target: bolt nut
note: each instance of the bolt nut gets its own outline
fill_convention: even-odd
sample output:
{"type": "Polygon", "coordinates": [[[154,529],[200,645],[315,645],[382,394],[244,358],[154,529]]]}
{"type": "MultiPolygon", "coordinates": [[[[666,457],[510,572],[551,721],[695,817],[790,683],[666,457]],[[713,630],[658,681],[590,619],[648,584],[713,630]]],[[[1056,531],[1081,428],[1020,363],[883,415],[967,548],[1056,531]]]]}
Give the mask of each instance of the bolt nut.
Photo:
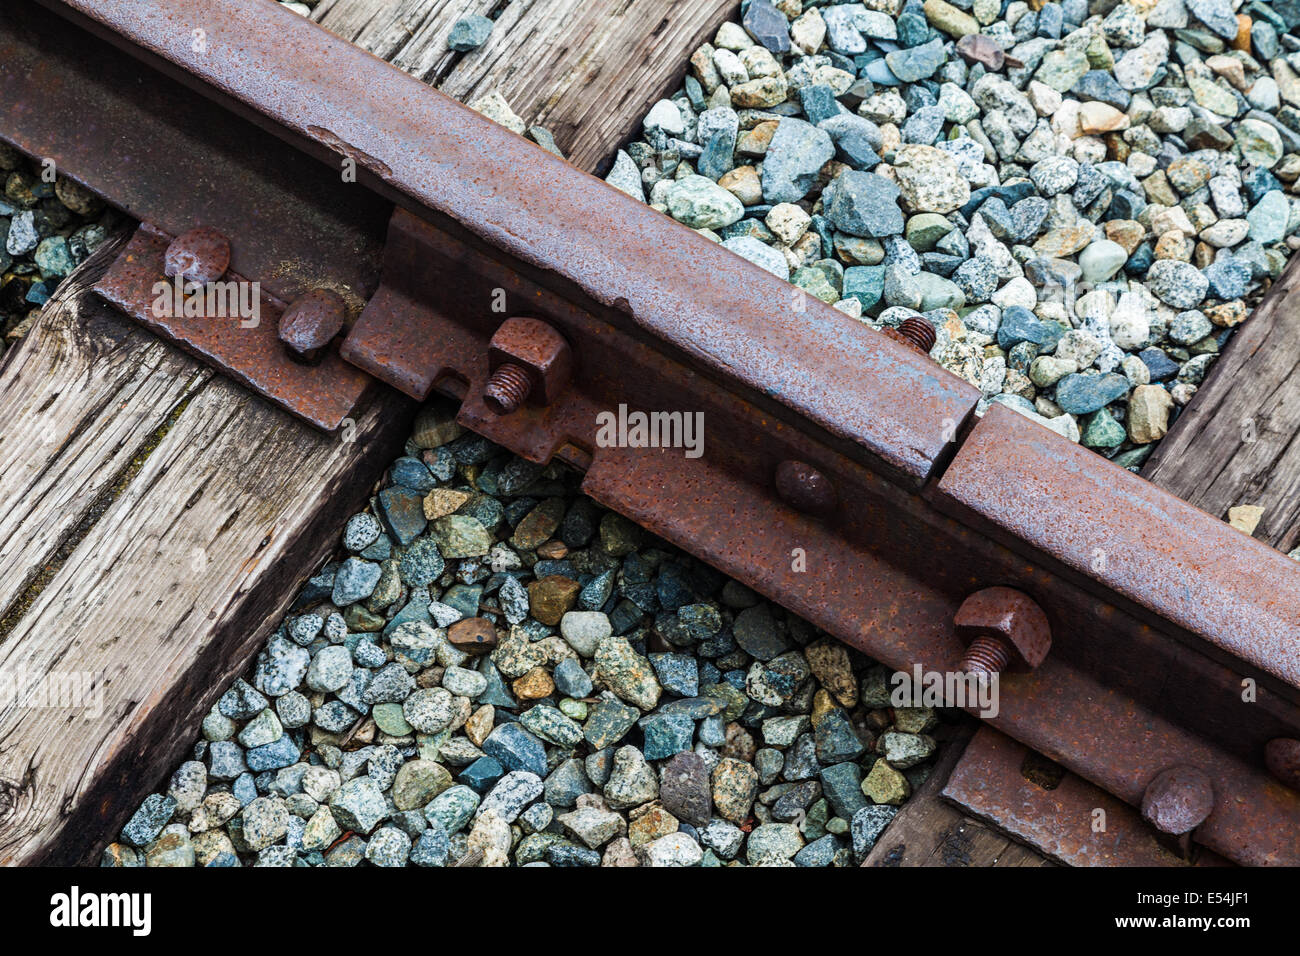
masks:
{"type": "MultiPolygon", "coordinates": [[[[495,373],[504,366],[511,366],[509,391],[512,396],[523,388],[522,375],[527,377],[526,400],[537,405],[550,405],[569,382],[573,364],[572,352],[568,343],[558,331],[544,321],[529,317],[511,317],[504,322],[493,336],[488,349],[489,371],[495,373]]],[[[493,408],[500,413],[511,411],[510,402],[497,401],[493,408]]]]}
{"type": "Polygon", "coordinates": [[[1285,738],[1277,738],[1268,742],[1265,748],[1265,764],[1270,774],[1282,784],[1296,791],[1300,791],[1300,740],[1285,738]]]}
{"type": "Polygon", "coordinates": [[[229,240],[212,227],[200,226],[183,233],[171,241],[164,253],[164,273],[170,277],[179,277],[182,281],[206,284],[221,279],[230,266],[231,250],[229,240]]]}
{"type": "Polygon", "coordinates": [[[1176,836],[1189,833],[1209,816],[1215,806],[1212,782],[1207,774],[1197,768],[1189,766],[1173,766],[1162,771],[1146,786],[1140,807],[1142,815],[1159,831],[1176,836]]]}
{"type": "Polygon", "coordinates": [[[311,290],[294,300],[282,314],[278,329],[279,338],[292,358],[303,363],[314,365],[322,360],[330,343],[342,331],[346,318],[346,307],[342,298],[331,290],[318,288],[311,290]]]}
{"type": "Polygon", "coordinates": [[[969,649],[965,663],[973,663],[978,670],[989,672],[1034,670],[1043,662],[1051,647],[1050,625],[1044,612],[1029,596],[1015,589],[1000,586],[980,590],[966,599],[955,614],[954,622],[957,635],[969,649]]]}
{"type": "Polygon", "coordinates": [[[801,461],[785,460],[778,465],[775,474],[775,483],[778,494],[787,504],[801,512],[823,517],[832,513],[836,508],[837,498],[834,488],[829,479],[818,470],[801,461]]]}

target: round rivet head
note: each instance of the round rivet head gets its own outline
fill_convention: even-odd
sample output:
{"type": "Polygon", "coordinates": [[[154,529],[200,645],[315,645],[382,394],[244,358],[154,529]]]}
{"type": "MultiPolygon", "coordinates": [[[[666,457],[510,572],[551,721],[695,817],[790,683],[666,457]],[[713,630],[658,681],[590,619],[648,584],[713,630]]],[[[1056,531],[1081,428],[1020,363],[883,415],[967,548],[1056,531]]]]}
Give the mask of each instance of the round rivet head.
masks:
{"type": "Polygon", "coordinates": [[[167,276],[205,284],[219,280],[229,268],[231,251],[229,241],[212,227],[200,226],[183,233],[172,240],[165,252],[164,259],[164,271],[167,276]]]}
{"type": "Polygon", "coordinates": [[[1268,742],[1265,748],[1265,763],[1270,774],[1281,783],[1294,790],[1300,791],[1300,740],[1285,738],[1277,738],[1268,742]]]}
{"type": "Polygon", "coordinates": [[[1141,804],[1141,814],[1157,829],[1165,833],[1176,835],[1188,833],[1203,822],[1212,812],[1214,804],[1213,785],[1208,775],[1195,767],[1175,766],[1160,772],[1147,786],[1141,804]]]}
{"type": "Polygon", "coordinates": [[[782,500],[792,507],[801,512],[818,516],[826,516],[834,511],[837,503],[836,493],[829,479],[815,468],[803,462],[786,459],[778,465],[775,475],[776,489],[782,500]]]}
{"type": "Polygon", "coordinates": [[[284,312],[279,323],[279,338],[294,359],[309,364],[316,364],[323,358],[329,345],[342,329],[346,318],[346,305],[337,293],[327,289],[313,289],[294,300],[284,312]]]}

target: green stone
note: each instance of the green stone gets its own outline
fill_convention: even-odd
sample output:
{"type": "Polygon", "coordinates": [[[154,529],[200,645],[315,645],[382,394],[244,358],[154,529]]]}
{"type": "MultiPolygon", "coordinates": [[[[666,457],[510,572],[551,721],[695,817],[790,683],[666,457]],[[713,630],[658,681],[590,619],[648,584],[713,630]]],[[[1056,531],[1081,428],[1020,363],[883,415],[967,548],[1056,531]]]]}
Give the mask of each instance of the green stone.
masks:
{"type": "Polygon", "coordinates": [[[449,559],[478,557],[488,554],[493,542],[492,536],[478,520],[470,516],[453,514],[439,518],[432,524],[432,535],[443,557],[449,559]]]}
{"type": "Polygon", "coordinates": [[[881,266],[856,266],[845,269],[843,294],[844,298],[856,298],[861,304],[864,311],[876,306],[883,296],[885,276],[885,268],[881,266]]]}
{"type": "Polygon", "coordinates": [[[1238,102],[1235,97],[1213,81],[1195,76],[1190,76],[1187,81],[1196,102],[1205,108],[1219,115],[1229,118],[1235,117],[1238,111],[1238,102]]]}
{"type": "Polygon", "coordinates": [[[939,240],[952,231],[954,227],[944,216],[936,213],[923,213],[913,216],[906,222],[905,237],[909,244],[919,252],[932,251],[939,240]]]}
{"type": "Polygon", "coordinates": [[[1067,92],[1088,72],[1090,65],[1088,58],[1083,52],[1075,50],[1059,50],[1046,53],[1036,75],[1038,81],[1061,93],[1067,92]]]}
{"type": "Polygon", "coordinates": [[[1108,410],[1103,408],[1089,416],[1081,434],[1081,444],[1090,448],[1114,448],[1123,442],[1126,436],[1125,427],[1117,422],[1108,410]]]}
{"type": "Polygon", "coordinates": [[[412,733],[413,729],[405,720],[402,710],[402,705],[397,703],[384,703],[373,706],[372,715],[379,729],[389,735],[399,737],[412,733]]]}
{"type": "Polygon", "coordinates": [[[959,309],[965,305],[965,295],[955,283],[941,276],[925,272],[921,272],[913,278],[921,291],[922,299],[919,311],[926,312],[939,308],[959,309]]]}
{"type": "Polygon", "coordinates": [[[838,301],[841,297],[822,270],[811,266],[806,266],[797,270],[791,278],[791,283],[824,302],[831,303],[838,301]]]}
{"type": "Polygon", "coordinates": [[[1279,133],[1270,125],[1261,121],[1252,119],[1243,119],[1238,125],[1236,131],[1236,142],[1241,151],[1242,158],[1247,162],[1269,170],[1279,162],[1284,152],[1283,144],[1279,133]]]}

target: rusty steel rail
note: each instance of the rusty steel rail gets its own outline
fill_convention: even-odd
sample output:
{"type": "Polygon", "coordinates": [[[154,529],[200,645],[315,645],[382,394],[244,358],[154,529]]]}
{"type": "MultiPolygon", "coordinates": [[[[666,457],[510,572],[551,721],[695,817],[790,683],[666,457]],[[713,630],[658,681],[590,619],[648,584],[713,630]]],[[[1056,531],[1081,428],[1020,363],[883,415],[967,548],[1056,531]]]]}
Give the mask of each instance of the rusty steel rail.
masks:
{"type": "Polygon", "coordinates": [[[1157,800],[1149,785],[1165,771],[1189,766],[1211,800],[1191,836],[1235,863],[1300,863],[1300,795],[1267,773],[1287,777],[1289,740],[1300,738],[1300,567],[1274,551],[1003,407],[975,420],[976,391],[897,337],[875,332],[277,5],[243,0],[41,0],[81,33],[29,0],[17,0],[0,15],[0,136],[59,167],[146,223],[98,288],[109,301],[326,430],[382,381],[420,399],[435,391],[461,399],[460,422],[534,462],[560,458],[585,471],[585,491],[897,670],[1000,669],[1000,713],[990,723],[1136,808],[1157,800]],[[261,282],[275,315],[291,309],[296,356],[274,346],[274,322],[244,338],[161,322],[148,311],[146,279],[161,275],[170,241],[197,226],[214,226],[230,243],[230,274],[261,282]],[[707,453],[686,459],[680,449],[605,447],[596,440],[598,413],[619,408],[704,414],[707,453]],[[338,327],[336,299],[342,301],[348,331],[319,367],[298,364],[338,327]],[[79,123],[77,96],[94,105],[95,121],[79,123]],[[157,145],[185,142],[181,157],[157,145]],[[325,395],[335,378],[354,385],[325,395]]]}

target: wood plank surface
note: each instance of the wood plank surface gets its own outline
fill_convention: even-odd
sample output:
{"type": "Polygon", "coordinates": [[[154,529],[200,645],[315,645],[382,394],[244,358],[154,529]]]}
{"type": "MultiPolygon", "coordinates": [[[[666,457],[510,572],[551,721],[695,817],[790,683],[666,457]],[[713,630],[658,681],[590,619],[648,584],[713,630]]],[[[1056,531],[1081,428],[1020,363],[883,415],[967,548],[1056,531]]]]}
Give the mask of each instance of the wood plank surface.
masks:
{"type": "Polygon", "coordinates": [[[0,863],[87,863],[193,743],[202,716],[263,641],[303,580],[334,546],[343,520],[360,505],[409,432],[412,404],[390,392],[370,403],[340,438],[325,437],[114,315],[87,290],[104,264],[94,260],[65,281],[29,336],[11,351],[0,375],[1,498],[6,504],[4,540],[17,546],[0,560],[0,577],[23,581],[19,595],[7,590],[6,632],[0,637],[0,863]],[[46,702],[44,693],[55,685],[81,692],[46,702]]]}
{"type": "Polygon", "coordinates": [[[547,127],[570,160],[581,169],[602,174],[617,148],[629,138],[653,103],[681,84],[691,52],[714,35],[719,24],[738,12],[737,0],[701,0],[687,4],[673,0],[512,0],[500,5],[493,30],[485,46],[462,55],[446,51],[446,34],[453,22],[467,12],[492,13],[493,4],[462,0],[325,0],[312,15],[324,26],[432,84],[459,101],[470,102],[490,92],[499,92],[526,123],[547,127]]]}
{"type": "Polygon", "coordinates": [[[951,771],[978,725],[967,722],[956,737],[944,743],[933,771],[890,823],[862,864],[866,867],[1039,867],[1056,865],[1044,857],[969,816],[943,799],[941,793],[951,771]]]}
{"type": "Polygon", "coordinates": [[[1293,260],[1252,316],[1239,328],[1193,398],[1147,462],[1142,474],[1154,483],[1215,516],[1226,519],[1229,507],[1254,504],[1264,510],[1253,536],[1287,552],[1300,545],[1300,260],[1293,260]]]}

